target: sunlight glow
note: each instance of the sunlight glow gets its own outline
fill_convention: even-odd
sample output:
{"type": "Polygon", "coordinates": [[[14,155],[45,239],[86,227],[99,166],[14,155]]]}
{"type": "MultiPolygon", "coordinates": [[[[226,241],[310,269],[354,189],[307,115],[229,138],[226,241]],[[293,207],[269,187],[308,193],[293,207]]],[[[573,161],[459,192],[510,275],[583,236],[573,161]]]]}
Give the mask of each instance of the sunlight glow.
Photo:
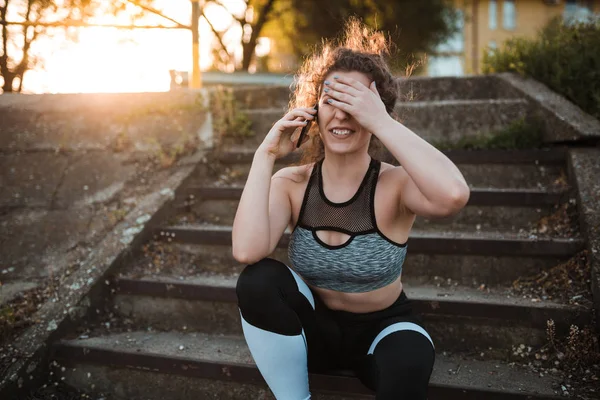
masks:
{"type": "MultiPolygon", "coordinates": [[[[68,43],[63,29],[56,29],[55,37],[41,39],[35,46],[36,53],[44,60],[43,67],[27,72],[24,81],[24,93],[131,92],[168,91],[170,86],[169,70],[191,71],[192,54],[191,32],[184,30],[121,30],[109,28],[87,28],[79,30],[79,39],[77,43],[68,43]]],[[[189,0],[157,0],[153,5],[169,16],[185,24],[190,24],[191,6],[189,0]]],[[[211,45],[215,39],[209,25],[201,17],[200,30],[200,66],[203,71],[212,65],[211,45]]],[[[216,5],[206,7],[205,12],[212,22],[217,31],[223,31],[231,25],[233,20],[230,14],[224,9],[216,5]]],[[[232,29],[223,37],[226,46],[241,57],[241,48],[238,52],[241,29],[232,29]]],[[[112,16],[108,15],[95,18],[94,23],[112,23],[129,24],[128,15],[112,16]]],[[[222,2],[237,16],[244,13],[244,0],[232,0],[222,2]]],[[[143,24],[171,24],[158,16],[150,14],[138,23],[143,24]]],[[[263,52],[266,44],[261,44],[263,52]]]]}

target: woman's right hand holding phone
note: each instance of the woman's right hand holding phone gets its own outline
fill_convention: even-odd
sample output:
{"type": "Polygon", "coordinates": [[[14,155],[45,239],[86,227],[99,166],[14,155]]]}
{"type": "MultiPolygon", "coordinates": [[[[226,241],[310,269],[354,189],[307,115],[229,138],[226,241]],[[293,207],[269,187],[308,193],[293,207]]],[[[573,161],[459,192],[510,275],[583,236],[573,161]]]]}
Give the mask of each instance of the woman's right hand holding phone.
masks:
{"type": "MultiPolygon", "coordinates": [[[[262,152],[277,159],[281,158],[292,152],[296,147],[296,142],[299,138],[299,130],[297,137],[292,137],[295,131],[303,127],[315,118],[317,111],[312,108],[295,108],[287,113],[286,115],[275,123],[257,150],[262,152]]],[[[308,138],[306,134],[304,141],[308,138]]]]}

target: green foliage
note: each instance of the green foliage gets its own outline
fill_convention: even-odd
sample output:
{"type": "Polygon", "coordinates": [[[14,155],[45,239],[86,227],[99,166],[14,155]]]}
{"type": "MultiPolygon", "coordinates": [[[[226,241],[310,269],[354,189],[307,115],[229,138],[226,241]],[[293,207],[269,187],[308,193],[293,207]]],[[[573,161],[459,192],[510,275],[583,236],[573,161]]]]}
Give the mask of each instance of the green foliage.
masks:
{"type": "Polygon", "coordinates": [[[232,88],[226,88],[222,86],[218,86],[211,93],[210,109],[213,117],[213,131],[218,143],[222,143],[225,137],[235,137],[240,138],[249,137],[254,134],[251,128],[251,122],[246,112],[241,111],[234,96],[232,88]]]}
{"type": "Polygon", "coordinates": [[[556,92],[562,95],[596,118],[600,118],[600,19],[590,20],[573,24],[566,24],[557,18],[539,32],[538,36],[534,39],[514,38],[507,41],[501,48],[493,50],[483,56],[483,73],[514,72],[531,77],[543,83],[556,92]]]}
{"type": "Polygon", "coordinates": [[[520,149],[537,148],[542,145],[542,132],[541,125],[535,121],[529,122],[524,119],[520,119],[514,121],[504,129],[490,134],[471,137],[465,137],[455,142],[445,141],[432,141],[432,145],[439,149],[471,149],[475,150],[480,149],[520,149]]]}
{"type": "Polygon", "coordinates": [[[393,42],[397,47],[397,55],[389,62],[394,70],[403,72],[408,64],[412,64],[419,53],[433,51],[435,47],[458,30],[458,13],[451,3],[443,0],[395,0],[368,0],[364,1],[350,0],[278,0],[273,8],[278,17],[265,25],[264,35],[276,38],[278,51],[289,52],[300,58],[310,53],[322,38],[332,38],[340,34],[348,17],[355,16],[361,18],[366,25],[389,34],[393,42]]]}

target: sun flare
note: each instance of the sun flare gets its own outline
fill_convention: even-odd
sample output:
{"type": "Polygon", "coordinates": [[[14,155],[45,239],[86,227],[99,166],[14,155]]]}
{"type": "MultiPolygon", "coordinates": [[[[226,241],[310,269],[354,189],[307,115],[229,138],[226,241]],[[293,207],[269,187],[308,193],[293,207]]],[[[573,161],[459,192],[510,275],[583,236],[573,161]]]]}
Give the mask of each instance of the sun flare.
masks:
{"type": "MultiPolygon", "coordinates": [[[[57,29],[53,37],[40,39],[36,47],[37,52],[44,60],[43,67],[27,72],[24,82],[24,93],[126,92],[168,91],[170,86],[170,77],[169,70],[190,71],[192,63],[192,51],[191,32],[187,30],[141,30],[122,30],[114,28],[81,28],[77,43],[67,43],[63,29],[57,29]]],[[[156,8],[182,23],[189,24],[191,12],[190,2],[186,0],[163,0],[155,2],[156,8]]],[[[201,18],[200,23],[200,70],[206,70],[212,65],[211,44],[213,40],[213,34],[209,25],[201,18]]],[[[206,7],[205,12],[217,30],[224,30],[233,22],[230,13],[220,7],[206,7]]],[[[129,24],[127,16],[123,15],[118,18],[111,16],[96,17],[93,23],[112,23],[129,24]]],[[[169,22],[155,15],[148,15],[138,24],[168,24],[169,22]]],[[[233,13],[235,11],[237,1],[224,2],[233,13]]],[[[235,43],[234,32],[228,33],[230,43],[235,43]]]]}

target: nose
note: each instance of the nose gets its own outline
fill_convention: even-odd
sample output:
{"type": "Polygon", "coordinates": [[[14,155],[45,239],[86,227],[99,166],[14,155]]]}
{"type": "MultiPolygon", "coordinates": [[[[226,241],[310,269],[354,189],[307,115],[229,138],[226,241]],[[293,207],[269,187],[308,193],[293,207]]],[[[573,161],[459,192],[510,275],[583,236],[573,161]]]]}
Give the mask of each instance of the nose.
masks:
{"type": "Polygon", "coordinates": [[[350,114],[338,108],[336,108],[335,113],[334,115],[336,119],[344,120],[349,118],[350,114]]]}

